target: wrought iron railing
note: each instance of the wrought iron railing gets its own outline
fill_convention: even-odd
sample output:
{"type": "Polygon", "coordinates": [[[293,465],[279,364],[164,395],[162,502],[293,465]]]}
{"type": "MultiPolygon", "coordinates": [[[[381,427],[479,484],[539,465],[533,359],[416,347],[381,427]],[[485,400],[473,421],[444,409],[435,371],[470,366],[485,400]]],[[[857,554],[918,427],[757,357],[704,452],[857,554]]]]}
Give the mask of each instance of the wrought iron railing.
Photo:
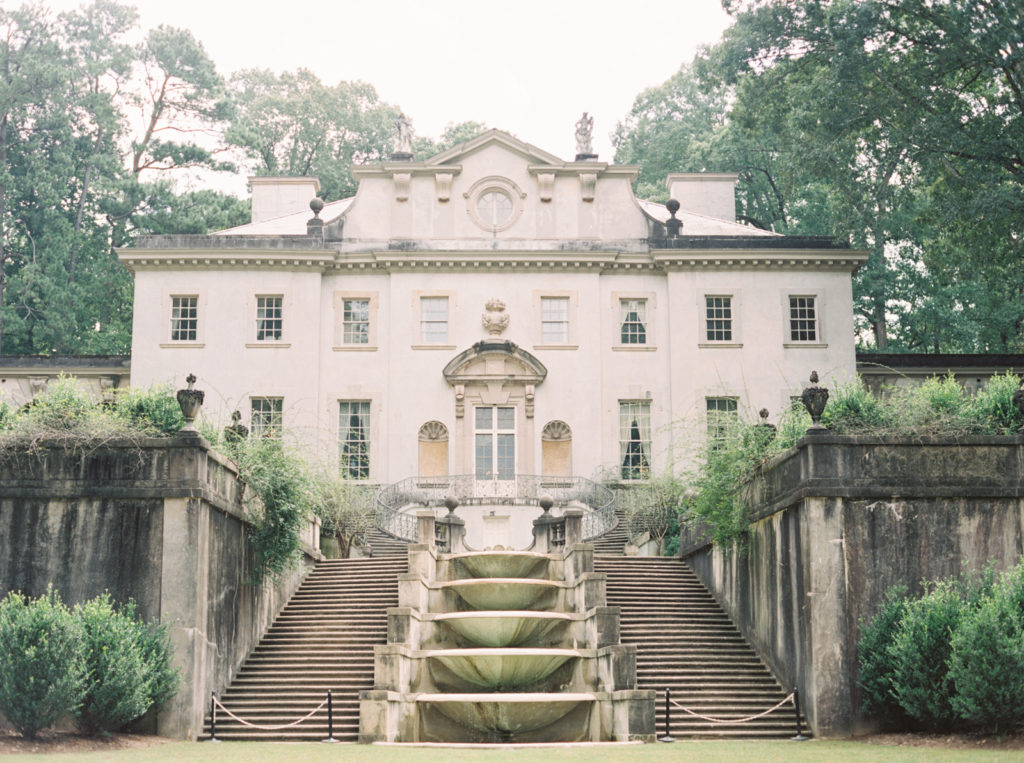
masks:
{"type": "Polygon", "coordinates": [[[550,495],[556,507],[565,507],[574,502],[583,504],[582,533],[584,540],[591,540],[614,528],[617,520],[614,510],[615,493],[605,486],[583,477],[558,477],[531,475],[518,475],[508,480],[480,480],[471,474],[439,477],[411,477],[381,488],[376,497],[376,521],[380,530],[399,539],[415,542],[417,538],[417,521],[412,509],[440,507],[447,496],[455,496],[461,505],[498,503],[516,505],[536,505],[541,495],[550,495]]]}

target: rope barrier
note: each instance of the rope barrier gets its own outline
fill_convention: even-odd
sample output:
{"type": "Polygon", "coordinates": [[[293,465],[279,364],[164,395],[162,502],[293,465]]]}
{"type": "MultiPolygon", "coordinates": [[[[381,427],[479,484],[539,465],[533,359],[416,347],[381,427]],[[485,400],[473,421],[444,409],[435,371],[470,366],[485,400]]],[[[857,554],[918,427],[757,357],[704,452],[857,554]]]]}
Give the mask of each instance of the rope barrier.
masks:
{"type": "Polygon", "coordinates": [[[673,705],[687,713],[695,717],[712,723],[723,724],[735,724],[747,722],[763,717],[773,712],[781,707],[794,698],[794,694],[792,693],[768,710],[758,714],[738,719],[717,719],[699,714],[681,705],[674,700],[670,700],[673,705]]]}
{"type": "Polygon", "coordinates": [[[307,720],[324,707],[327,703],[326,699],[318,706],[305,716],[292,723],[273,726],[266,726],[254,724],[243,719],[233,713],[221,703],[219,699],[214,698],[214,701],[227,715],[243,725],[260,730],[269,731],[275,731],[293,727],[307,720]]]}

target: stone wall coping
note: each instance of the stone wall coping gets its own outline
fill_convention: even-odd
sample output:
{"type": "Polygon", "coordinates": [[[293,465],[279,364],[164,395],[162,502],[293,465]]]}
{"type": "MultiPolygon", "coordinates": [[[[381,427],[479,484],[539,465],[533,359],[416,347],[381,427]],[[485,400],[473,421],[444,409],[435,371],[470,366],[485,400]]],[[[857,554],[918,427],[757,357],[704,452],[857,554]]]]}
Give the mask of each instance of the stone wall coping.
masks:
{"type": "MultiPolygon", "coordinates": [[[[775,455],[757,467],[753,475],[740,486],[751,509],[750,522],[757,522],[809,498],[838,498],[887,501],[941,498],[1024,498],[1024,435],[977,435],[958,438],[936,437],[841,435],[826,432],[804,436],[792,447],[775,455]]],[[[688,556],[712,544],[705,526],[697,526],[681,533],[680,556],[688,556]]]]}
{"type": "MultiPolygon", "coordinates": [[[[0,452],[0,498],[51,499],[93,498],[117,500],[132,500],[197,499],[249,526],[253,524],[240,504],[245,484],[239,476],[237,466],[231,459],[213,448],[201,435],[179,435],[167,437],[146,437],[135,440],[113,439],[93,447],[83,440],[80,445],[89,449],[84,451],[86,457],[133,451],[199,451],[208,463],[214,463],[241,484],[236,496],[223,493],[211,482],[208,470],[195,470],[191,477],[170,479],[134,474],[118,478],[95,479],[81,474],[45,474],[42,478],[35,476],[19,478],[4,474],[7,454],[0,452]]],[[[45,452],[76,453],[60,443],[44,442],[33,445],[33,452],[18,454],[24,457],[46,459],[45,452]]],[[[303,541],[302,549],[307,556],[320,559],[320,553],[303,541]]]]}

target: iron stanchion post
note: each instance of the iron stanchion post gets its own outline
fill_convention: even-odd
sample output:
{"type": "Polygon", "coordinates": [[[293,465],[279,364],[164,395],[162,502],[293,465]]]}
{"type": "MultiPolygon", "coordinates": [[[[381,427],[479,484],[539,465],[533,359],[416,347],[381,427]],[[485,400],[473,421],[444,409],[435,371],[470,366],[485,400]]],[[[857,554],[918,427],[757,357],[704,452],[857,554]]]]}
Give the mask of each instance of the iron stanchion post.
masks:
{"type": "Polygon", "coordinates": [[[802,734],[801,715],[799,697],[799,689],[794,687],[793,694],[794,706],[795,710],[796,728],[796,735],[790,739],[793,741],[806,741],[807,737],[802,734]]]}
{"type": "Polygon", "coordinates": [[[333,734],[333,705],[332,690],[328,688],[327,695],[328,732],[327,738],[321,741],[327,743],[337,743],[338,741],[333,734]]]}
{"type": "Polygon", "coordinates": [[[669,743],[676,741],[670,734],[670,716],[671,712],[670,705],[670,688],[665,688],[665,734],[657,740],[660,742],[669,743]]]}
{"type": "Polygon", "coordinates": [[[211,726],[209,742],[221,742],[216,737],[216,692],[211,692],[211,726]]]}

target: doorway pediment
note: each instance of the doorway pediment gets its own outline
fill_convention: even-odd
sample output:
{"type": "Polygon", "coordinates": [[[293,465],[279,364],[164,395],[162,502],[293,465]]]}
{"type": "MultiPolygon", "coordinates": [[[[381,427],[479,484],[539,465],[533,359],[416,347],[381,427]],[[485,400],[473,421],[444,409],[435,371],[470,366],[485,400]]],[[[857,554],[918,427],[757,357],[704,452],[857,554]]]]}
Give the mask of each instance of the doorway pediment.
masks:
{"type": "Polygon", "coordinates": [[[542,383],[547,374],[547,369],[536,357],[511,342],[505,341],[481,341],[456,356],[444,367],[443,375],[450,386],[474,384],[488,386],[501,386],[509,383],[523,385],[536,385],[542,383]]]}

